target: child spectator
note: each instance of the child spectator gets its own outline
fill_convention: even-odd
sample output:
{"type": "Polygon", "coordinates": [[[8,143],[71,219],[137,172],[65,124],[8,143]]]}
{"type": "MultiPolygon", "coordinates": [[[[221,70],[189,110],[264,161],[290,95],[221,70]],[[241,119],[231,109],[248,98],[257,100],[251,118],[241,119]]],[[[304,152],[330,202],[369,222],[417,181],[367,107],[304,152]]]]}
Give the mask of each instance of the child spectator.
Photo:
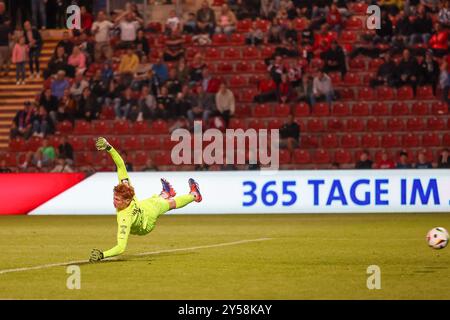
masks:
{"type": "Polygon", "coordinates": [[[25,84],[26,74],[25,66],[27,59],[29,49],[27,45],[25,43],[25,37],[20,37],[19,40],[14,46],[12,54],[12,61],[16,66],[16,84],[18,85],[25,84]]]}

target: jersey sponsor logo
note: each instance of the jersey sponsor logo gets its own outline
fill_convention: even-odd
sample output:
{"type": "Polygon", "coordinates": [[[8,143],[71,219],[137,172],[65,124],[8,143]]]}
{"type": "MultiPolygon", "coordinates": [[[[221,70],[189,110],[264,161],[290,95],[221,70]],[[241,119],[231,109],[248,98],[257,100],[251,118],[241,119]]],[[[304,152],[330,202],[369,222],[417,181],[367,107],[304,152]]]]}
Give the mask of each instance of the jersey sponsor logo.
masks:
{"type": "Polygon", "coordinates": [[[120,228],[121,229],[120,234],[126,234],[127,225],[121,225],[120,228]]]}
{"type": "Polygon", "coordinates": [[[140,214],[142,213],[142,209],[136,206],[135,206],[132,213],[133,215],[140,214]]]}

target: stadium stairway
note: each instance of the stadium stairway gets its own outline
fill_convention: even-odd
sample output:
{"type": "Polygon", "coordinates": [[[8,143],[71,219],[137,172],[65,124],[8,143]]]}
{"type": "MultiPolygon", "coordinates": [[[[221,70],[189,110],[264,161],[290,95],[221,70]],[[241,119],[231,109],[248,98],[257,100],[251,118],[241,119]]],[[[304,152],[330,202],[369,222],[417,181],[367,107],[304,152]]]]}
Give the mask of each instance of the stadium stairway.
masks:
{"type": "Polygon", "coordinates": [[[40,58],[41,78],[37,79],[29,79],[29,65],[26,66],[27,74],[26,84],[18,86],[16,84],[15,65],[11,64],[8,76],[0,78],[0,150],[8,147],[11,123],[17,111],[23,107],[23,103],[28,100],[34,100],[38,94],[42,91],[44,79],[42,77],[42,71],[46,69],[49,61],[58,41],[61,39],[61,32],[57,30],[47,30],[42,32],[44,42],[40,58]]]}

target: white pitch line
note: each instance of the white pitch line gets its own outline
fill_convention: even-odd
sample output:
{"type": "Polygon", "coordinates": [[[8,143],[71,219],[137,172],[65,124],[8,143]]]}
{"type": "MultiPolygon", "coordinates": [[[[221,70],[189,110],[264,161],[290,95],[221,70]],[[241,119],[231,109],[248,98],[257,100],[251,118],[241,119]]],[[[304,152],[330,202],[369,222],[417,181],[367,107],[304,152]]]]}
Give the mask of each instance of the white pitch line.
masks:
{"type": "MultiPolygon", "coordinates": [[[[182,251],[186,251],[202,249],[220,247],[229,246],[247,243],[264,241],[271,240],[271,238],[261,238],[257,239],[242,240],[233,242],[221,243],[210,245],[197,246],[193,247],[173,249],[154,251],[135,254],[128,256],[136,256],[155,255],[163,253],[166,253],[182,251]]],[[[53,267],[73,265],[85,263],[89,263],[89,260],[80,260],[78,261],[74,261],[48,264],[36,266],[11,269],[0,270],[0,274],[34,270],[44,269],[53,267]]],[[[105,261],[119,260],[116,256],[102,260],[105,261]]]]}

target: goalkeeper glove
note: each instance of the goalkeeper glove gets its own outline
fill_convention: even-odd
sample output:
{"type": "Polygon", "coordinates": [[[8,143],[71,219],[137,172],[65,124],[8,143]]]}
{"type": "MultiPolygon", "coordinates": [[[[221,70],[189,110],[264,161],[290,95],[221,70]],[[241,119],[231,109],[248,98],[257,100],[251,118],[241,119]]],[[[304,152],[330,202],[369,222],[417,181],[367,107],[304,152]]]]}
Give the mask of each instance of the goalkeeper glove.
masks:
{"type": "Polygon", "coordinates": [[[93,249],[91,252],[91,253],[89,261],[92,262],[100,261],[100,260],[104,259],[104,257],[103,252],[97,249],[93,249]]]}
{"type": "Polygon", "coordinates": [[[99,137],[96,142],[96,146],[97,150],[101,151],[104,150],[110,150],[111,146],[105,138],[101,137],[99,137]]]}

